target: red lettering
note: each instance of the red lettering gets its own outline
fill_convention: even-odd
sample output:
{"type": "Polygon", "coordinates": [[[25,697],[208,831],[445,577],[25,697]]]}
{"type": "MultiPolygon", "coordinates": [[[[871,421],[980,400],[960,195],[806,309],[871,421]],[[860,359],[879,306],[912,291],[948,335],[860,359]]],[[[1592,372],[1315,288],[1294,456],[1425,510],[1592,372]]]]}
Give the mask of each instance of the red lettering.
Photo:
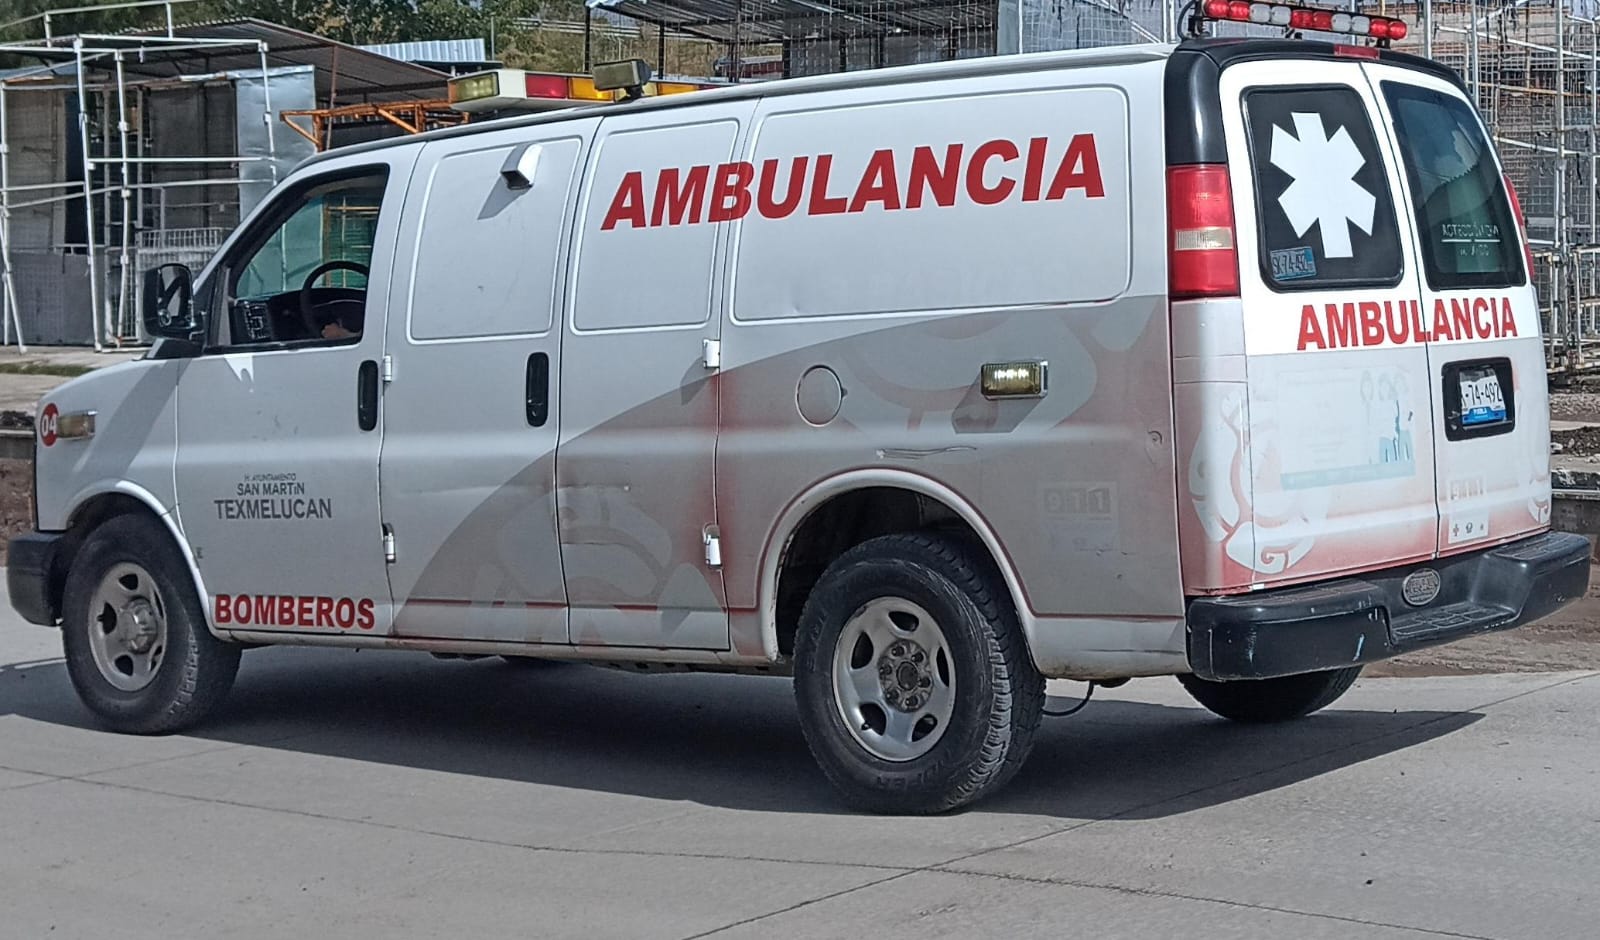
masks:
{"type": "Polygon", "coordinates": [[[350,598],[339,598],[335,605],[334,617],[336,625],[342,629],[349,629],[355,625],[355,604],[350,598]]]}
{"type": "Polygon", "coordinates": [[[1360,302],[1359,309],[1362,336],[1360,344],[1365,346],[1381,345],[1384,338],[1384,330],[1381,318],[1381,308],[1374,302],[1360,302]]]}
{"type": "Polygon", "coordinates": [[[261,595],[254,598],[254,611],[256,625],[270,625],[273,603],[273,596],[261,595]]]}
{"type": "Polygon", "coordinates": [[[1360,344],[1357,326],[1356,307],[1354,303],[1345,303],[1342,308],[1336,304],[1325,304],[1325,312],[1327,323],[1327,337],[1330,348],[1343,348],[1360,344]]]}
{"type": "Polygon", "coordinates": [[[1513,309],[1509,298],[1503,298],[1500,303],[1500,335],[1504,337],[1517,337],[1518,335],[1513,309]]]}
{"type": "Polygon", "coordinates": [[[1046,197],[1047,201],[1063,199],[1070,189],[1082,189],[1088,198],[1102,198],[1105,193],[1096,150],[1094,136],[1090,134],[1078,134],[1071,139],[1046,197]]]}
{"type": "Polygon", "coordinates": [[[763,162],[757,198],[757,207],[761,215],[770,219],[782,219],[793,213],[799,206],[804,190],[804,176],[810,157],[801,156],[793,159],[786,193],[782,202],[774,202],[772,198],[775,186],[779,161],[772,158],[763,162]]]}
{"type": "Polygon", "coordinates": [[[326,597],[317,597],[315,608],[315,626],[320,627],[334,627],[332,616],[334,605],[333,599],[326,597]]]}
{"type": "Polygon", "coordinates": [[[358,607],[358,618],[357,625],[360,629],[369,630],[375,626],[374,603],[372,599],[360,599],[358,607]]]}
{"type": "Polygon", "coordinates": [[[1420,342],[1428,342],[1431,338],[1422,320],[1419,303],[1415,301],[1407,302],[1413,336],[1420,342]]]}
{"type": "Polygon", "coordinates": [[[1436,340],[1451,340],[1455,339],[1451,326],[1451,321],[1443,299],[1436,298],[1433,314],[1433,322],[1432,337],[1436,340]]]}
{"type": "Polygon", "coordinates": [[[713,193],[709,221],[714,222],[728,221],[743,218],[751,208],[750,184],[754,177],[754,168],[749,162],[741,162],[720,165],[713,193]]]}
{"type": "Polygon", "coordinates": [[[1493,318],[1486,318],[1485,314],[1490,313],[1490,304],[1486,299],[1479,297],[1472,300],[1472,312],[1474,324],[1477,329],[1476,337],[1481,338],[1488,338],[1494,335],[1495,322],[1493,318]]]}
{"type": "Polygon", "coordinates": [[[251,597],[247,595],[239,595],[234,598],[233,605],[233,610],[235,622],[242,625],[249,625],[252,621],[251,597]]]}
{"type": "Polygon", "coordinates": [[[1466,340],[1474,337],[1473,326],[1469,304],[1464,303],[1460,298],[1453,298],[1451,302],[1453,326],[1453,331],[1457,339],[1466,340]]]}
{"type": "Polygon", "coordinates": [[[839,214],[847,211],[847,201],[845,197],[829,197],[826,193],[833,157],[829,155],[818,155],[814,169],[808,212],[812,215],[822,215],[839,214]]]}
{"type": "Polygon", "coordinates": [[[1395,311],[1392,301],[1384,301],[1382,307],[1389,340],[1396,345],[1405,344],[1410,338],[1410,325],[1406,315],[1406,309],[1403,301],[1399,310],[1400,318],[1397,327],[1394,315],[1395,311]]]}
{"type": "Polygon", "coordinates": [[[314,599],[310,597],[299,597],[297,600],[295,625],[304,628],[313,626],[312,616],[314,599]]]}
{"type": "Polygon", "coordinates": [[[689,168],[686,181],[678,168],[666,168],[661,170],[654,199],[650,224],[657,227],[663,224],[676,225],[683,224],[686,219],[691,224],[700,222],[711,169],[707,164],[689,168]]]}
{"type": "Polygon", "coordinates": [[[914,151],[910,168],[906,207],[912,209],[921,208],[925,193],[930,193],[936,205],[948,207],[954,205],[958,184],[960,163],[964,145],[958,143],[947,146],[943,166],[938,163],[931,147],[919,146],[914,151]]]}
{"type": "Polygon", "coordinates": [[[1318,349],[1326,349],[1326,343],[1314,307],[1307,303],[1302,309],[1299,337],[1297,349],[1303,351],[1313,346],[1318,349]]]}
{"type": "Polygon", "coordinates": [[[980,145],[974,152],[966,173],[966,186],[969,197],[974,203],[981,205],[996,205],[1007,199],[1015,189],[1017,181],[1003,175],[994,187],[987,187],[984,180],[987,165],[990,160],[997,157],[1003,162],[1009,162],[1018,158],[1020,154],[1015,144],[1008,140],[994,140],[980,145]]]}
{"type": "Polygon", "coordinates": [[[232,620],[232,607],[231,598],[226,595],[217,595],[214,599],[214,620],[217,625],[229,624],[232,620]]]}
{"type": "Polygon", "coordinates": [[[619,222],[626,221],[634,228],[645,227],[644,200],[642,174],[637,171],[631,171],[625,174],[615,194],[602,224],[602,231],[608,231],[614,228],[619,222]]]}
{"type": "Polygon", "coordinates": [[[881,149],[874,152],[862,176],[848,210],[852,213],[862,212],[869,202],[879,201],[885,210],[896,210],[901,208],[900,195],[894,160],[894,151],[887,149],[881,149]]]}
{"type": "Polygon", "coordinates": [[[1036,137],[1030,140],[1024,177],[1024,188],[1022,200],[1027,203],[1040,200],[1043,183],[1044,162],[1047,152],[1048,138],[1036,137]]]}

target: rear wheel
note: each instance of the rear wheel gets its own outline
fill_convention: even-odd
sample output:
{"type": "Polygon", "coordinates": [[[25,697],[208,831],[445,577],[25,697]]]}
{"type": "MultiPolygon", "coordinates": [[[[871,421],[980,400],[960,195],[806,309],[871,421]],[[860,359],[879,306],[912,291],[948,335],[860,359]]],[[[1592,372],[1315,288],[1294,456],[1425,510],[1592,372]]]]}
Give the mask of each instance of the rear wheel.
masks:
{"type": "Polygon", "coordinates": [[[803,732],[812,753],[831,782],[852,805],[877,812],[936,813],[962,806],[998,789],[1017,772],[1030,749],[1044,700],[1044,682],[1033,666],[1009,602],[982,566],[954,540],[927,534],[881,536],[855,547],[831,564],[807,599],[795,641],[795,686],[803,732]]]}
{"type": "Polygon", "coordinates": [[[1180,682],[1197,702],[1215,714],[1240,723],[1270,723],[1290,720],[1308,715],[1333,703],[1351,687],[1363,668],[1356,666],[1329,671],[1258,680],[1212,681],[1189,675],[1178,676],[1180,682]]]}
{"type": "Polygon", "coordinates": [[[105,522],[89,535],[73,563],[65,585],[62,629],[66,669],[81,699],[97,718],[113,730],[135,733],[164,733],[179,730],[200,720],[224,697],[235,679],[241,650],[212,636],[184,560],[159,522],[139,515],[123,515],[105,522]]]}

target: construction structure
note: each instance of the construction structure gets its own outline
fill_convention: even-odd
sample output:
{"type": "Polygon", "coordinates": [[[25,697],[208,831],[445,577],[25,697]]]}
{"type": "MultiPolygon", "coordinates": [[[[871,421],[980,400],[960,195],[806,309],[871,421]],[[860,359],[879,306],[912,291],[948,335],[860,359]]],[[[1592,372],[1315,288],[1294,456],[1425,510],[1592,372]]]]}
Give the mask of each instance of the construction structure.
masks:
{"type": "Polygon", "coordinates": [[[0,73],[0,318],[5,342],[124,347],[142,342],[138,284],[141,271],[168,261],[200,266],[281,177],[318,148],[283,125],[282,112],[344,106],[367,108],[443,98],[447,76],[442,72],[255,19],[179,26],[182,0],[134,0],[130,3],[59,10],[0,27],[34,26],[38,38],[0,45],[0,52],[36,63],[0,73]],[[72,15],[147,6],[164,12],[165,28],[126,34],[60,33],[55,26],[72,15]]]}

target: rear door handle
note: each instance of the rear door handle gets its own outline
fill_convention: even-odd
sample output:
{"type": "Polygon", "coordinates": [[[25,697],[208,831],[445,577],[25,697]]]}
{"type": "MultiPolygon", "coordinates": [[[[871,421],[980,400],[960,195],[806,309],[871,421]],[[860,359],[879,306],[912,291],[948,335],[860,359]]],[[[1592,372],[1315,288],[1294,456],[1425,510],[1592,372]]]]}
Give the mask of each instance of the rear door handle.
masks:
{"type": "Polygon", "coordinates": [[[363,431],[373,431],[377,425],[378,405],[379,371],[378,362],[371,360],[361,362],[358,372],[358,400],[357,404],[359,428],[363,431]]]}
{"type": "Polygon", "coordinates": [[[525,390],[525,410],[527,423],[532,427],[541,427],[545,425],[549,412],[549,356],[543,352],[538,352],[529,356],[526,367],[525,390]]]}

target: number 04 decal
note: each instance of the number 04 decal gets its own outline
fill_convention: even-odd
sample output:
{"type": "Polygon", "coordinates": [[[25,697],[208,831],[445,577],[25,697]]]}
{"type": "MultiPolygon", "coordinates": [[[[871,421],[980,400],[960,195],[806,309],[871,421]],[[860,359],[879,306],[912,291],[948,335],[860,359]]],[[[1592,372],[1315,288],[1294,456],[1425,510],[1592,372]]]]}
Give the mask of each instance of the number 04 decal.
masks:
{"type": "Polygon", "coordinates": [[[59,414],[58,407],[53,403],[49,403],[42,411],[39,421],[39,435],[41,443],[46,447],[53,446],[57,439],[59,414]]]}

